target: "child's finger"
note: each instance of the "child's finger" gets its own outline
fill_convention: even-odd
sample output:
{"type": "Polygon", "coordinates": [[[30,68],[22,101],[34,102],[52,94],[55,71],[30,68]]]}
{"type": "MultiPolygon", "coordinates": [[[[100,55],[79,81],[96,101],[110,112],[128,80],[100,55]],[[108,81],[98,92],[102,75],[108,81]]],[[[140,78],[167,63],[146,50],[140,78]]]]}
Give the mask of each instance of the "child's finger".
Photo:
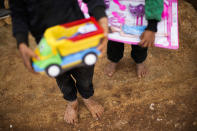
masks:
{"type": "Polygon", "coordinates": [[[28,58],[26,58],[25,61],[26,68],[31,72],[34,73],[33,69],[32,68],[31,64],[28,58]]]}
{"type": "Polygon", "coordinates": [[[154,47],[155,39],[153,42],[152,40],[151,46],[154,47]]]}
{"type": "Polygon", "coordinates": [[[147,47],[149,43],[147,42],[149,41],[145,41],[143,45],[141,46],[143,47],[147,47]]]}
{"type": "Polygon", "coordinates": [[[103,44],[100,44],[97,48],[97,50],[101,51],[103,47],[103,44]]]}
{"type": "Polygon", "coordinates": [[[149,42],[148,45],[148,47],[152,47],[152,42],[149,42]]]}
{"type": "Polygon", "coordinates": [[[104,45],[99,45],[97,49],[98,50],[101,52],[102,52],[103,46],[104,45]]]}
{"type": "Polygon", "coordinates": [[[39,60],[39,56],[38,58],[37,54],[35,54],[35,52],[31,50],[29,50],[29,53],[30,57],[33,57],[37,59],[38,60],[39,60]]]}
{"type": "Polygon", "coordinates": [[[146,41],[145,40],[141,40],[139,44],[141,46],[143,46],[146,41]]]}
{"type": "Polygon", "coordinates": [[[98,47],[97,49],[103,54],[103,52],[104,54],[107,47],[107,41],[109,41],[105,38],[106,39],[103,39],[101,43],[98,47]]]}
{"type": "Polygon", "coordinates": [[[36,74],[39,74],[33,70],[32,65],[30,61],[30,57],[26,56],[23,56],[23,59],[25,67],[27,68],[29,72],[36,74]]]}
{"type": "Polygon", "coordinates": [[[141,40],[138,44],[140,46],[142,46],[144,44],[145,40],[141,40]]]}
{"type": "Polygon", "coordinates": [[[106,52],[106,49],[103,49],[99,52],[101,52],[100,57],[103,57],[106,52]]]}
{"type": "Polygon", "coordinates": [[[144,31],[140,37],[141,41],[142,40],[144,36],[144,31]]]}

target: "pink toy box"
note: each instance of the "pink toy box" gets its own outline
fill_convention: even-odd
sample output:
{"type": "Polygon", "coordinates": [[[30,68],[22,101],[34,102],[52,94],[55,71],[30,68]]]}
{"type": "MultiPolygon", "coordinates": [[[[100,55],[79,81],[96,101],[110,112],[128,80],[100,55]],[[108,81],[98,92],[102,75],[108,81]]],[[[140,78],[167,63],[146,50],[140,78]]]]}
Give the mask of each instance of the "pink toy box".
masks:
{"type": "MultiPolygon", "coordinates": [[[[104,0],[106,4],[107,9],[106,12],[108,16],[109,23],[109,27],[111,31],[108,36],[109,40],[117,41],[120,42],[128,44],[138,44],[140,40],[139,38],[141,34],[147,26],[147,22],[145,18],[144,11],[145,0],[104,0]],[[135,9],[134,13],[136,13],[136,9],[138,14],[132,14],[131,11],[133,7],[135,9]]],[[[162,15],[162,19],[158,24],[158,30],[156,34],[155,45],[157,47],[172,49],[177,49],[179,48],[178,27],[178,1],[176,0],[164,0],[164,9],[162,15]]],[[[86,7],[85,9],[83,4],[83,9],[82,9],[85,14],[86,18],[88,16],[87,13],[86,7]]]]}

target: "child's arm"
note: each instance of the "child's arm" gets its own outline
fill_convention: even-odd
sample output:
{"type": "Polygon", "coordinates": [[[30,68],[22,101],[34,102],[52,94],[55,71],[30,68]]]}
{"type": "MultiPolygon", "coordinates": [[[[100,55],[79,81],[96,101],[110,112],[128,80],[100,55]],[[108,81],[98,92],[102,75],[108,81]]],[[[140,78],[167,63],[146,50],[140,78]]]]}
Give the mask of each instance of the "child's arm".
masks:
{"type": "Polygon", "coordinates": [[[88,6],[88,10],[90,15],[95,17],[96,19],[97,20],[98,20],[103,17],[106,17],[105,8],[106,10],[105,4],[103,0],[83,0],[87,5],[88,6]]]}
{"type": "Polygon", "coordinates": [[[141,40],[139,44],[140,46],[145,47],[149,47],[154,45],[155,38],[155,34],[157,31],[157,25],[160,20],[161,20],[161,16],[163,9],[163,0],[146,0],[145,3],[145,12],[146,18],[148,21],[148,25],[146,29],[143,33],[140,38],[141,40]]]}
{"type": "Polygon", "coordinates": [[[108,27],[108,21],[107,17],[103,17],[98,20],[100,26],[103,28],[104,32],[104,38],[103,38],[101,43],[98,47],[97,49],[101,51],[101,55],[105,53],[107,47],[108,39],[108,30],[109,32],[108,27]]]}
{"type": "Polygon", "coordinates": [[[100,50],[102,54],[105,52],[108,39],[107,37],[108,35],[108,20],[106,15],[105,10],[106,9],[105,4],[103,0],[82,0],[86,3],[87,3],[88,8],[89,12],[90,15],[95,17],[97,21],[98,21],[100,26],[103,28],[104,32],[104,36],[105,36],[101,43],[98,47],[98,50],[100,50]]]}
{"type": "Polygon", "coordinates": [[[26,10],[25,5],[23,0],[9,0],[9,3],[11,11],[12,20],[13,30],[13,34],[17,41],[17,46],[21,55],[22,58],[25,65],[29,71],[34,72],[31,65],[30,60],[31,56],[32,57],[38,58],[34,52],[29,48],[28,47],[28,22],[26,14],[27,11],[26,10]]]}
{"type": "Polygon", "coordinates": [[[28,25],[26,14],[26,10],[25,5],[23,0],[18,1],[14,0],[9,0],[9,3],[11,11],[12,20],[13,28],[12,26],[13,30],[13,34],[17,41],[17,44],[18,48],[21,43],[26,43],[24,44],[28,45],[28,25]]]}

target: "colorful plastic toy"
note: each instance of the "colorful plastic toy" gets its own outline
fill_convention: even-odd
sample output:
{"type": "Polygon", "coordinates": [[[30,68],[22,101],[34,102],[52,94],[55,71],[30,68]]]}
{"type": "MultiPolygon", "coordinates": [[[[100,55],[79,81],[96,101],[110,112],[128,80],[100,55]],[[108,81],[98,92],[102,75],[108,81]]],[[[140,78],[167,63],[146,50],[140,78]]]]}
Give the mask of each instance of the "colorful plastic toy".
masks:
{"type": "Polygon", "coordinates": [[[86,19],[85,19],[73,22],[67,24],[59,25],[49,28],[45,31],[44,36],[41,40],[38,46],[35,50],[35,53],[39,56],[40,60],[36,60],[34,57],[32,66],[36,72],[43,72],[45,71],[49,76],[53,77],[57,77],[63,70],[64,69],[69,69],[74,67],[82,63],[88,66],[94,65],[95,64],[100,53],[97,49],[98,44],[99,45],[100,41],[103,36],[103,31],[94,18],[90,17],[92,18],[86,19]]]}
{"type": "MultiPolygon", "coordinates": [[[[145,0],[109,0],[109,7],[106,11],[109,20],[109,24],[110,32],[108,36],[109,41],[110,40],[124,43],[137,45],[140,41],[140,36],[144,31],[148,23],[148,22],[145,17],[145,0]],[[125,10],[121,10],[124,9],[121,5],[127,5],[125,10]],[[119,5],[118,7],[116,6],[119,5]]],[[[157,27],[158,30],[156,34],[155,45],[156,47],[172,49],[177,49],[179,48],[179,44],[178,23],[178,0],[163,0],[164,2],[164,9],[162,13],[162,18],[157,27]]]]}

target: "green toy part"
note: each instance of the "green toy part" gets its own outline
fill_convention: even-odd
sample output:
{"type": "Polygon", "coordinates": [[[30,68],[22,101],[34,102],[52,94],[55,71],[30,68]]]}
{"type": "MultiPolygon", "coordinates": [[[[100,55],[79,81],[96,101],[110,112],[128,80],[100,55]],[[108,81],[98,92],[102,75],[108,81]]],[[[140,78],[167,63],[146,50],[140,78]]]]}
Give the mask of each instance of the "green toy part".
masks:
{"type": "Polygon", "coordinates": [[[47,43],[46,39],[44,38],[42,38],[38,46],[40,54],[40,56],[48,57],[48,58],[44,60],[36,61],[35,64],[41,68],[45,68],[50,65],[52,64],[56,64],[60,65],[62,61],[61,58],[60,54],[59,53],[55,54],[53,54],[52,49],[47,43]]]}

